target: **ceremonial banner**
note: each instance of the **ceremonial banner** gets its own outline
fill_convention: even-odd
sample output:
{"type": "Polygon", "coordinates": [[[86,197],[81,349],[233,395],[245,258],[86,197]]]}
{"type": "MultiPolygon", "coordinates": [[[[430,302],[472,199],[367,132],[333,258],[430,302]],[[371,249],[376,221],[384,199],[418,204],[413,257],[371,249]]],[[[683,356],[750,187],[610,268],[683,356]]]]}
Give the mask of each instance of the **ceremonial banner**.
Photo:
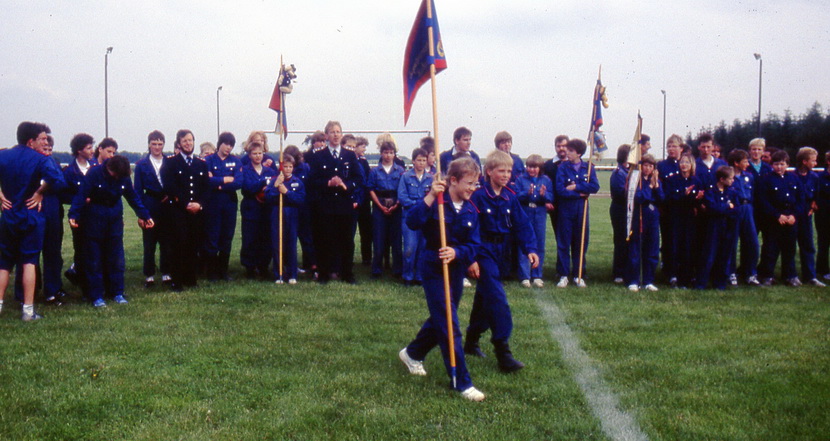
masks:
{"type": "Polygon", "coordinates": [[[635,197],[640,183],[640,171],[639,164],[642,154],[639,142],[641,136],[642,126],[642,119],[638,111],[636,130],[627,161],[630,164],[627,185],[627,213],[626,215],[628,239],[632,233],[633,214],[635,197]]]}
{"type": "Polygon", "coordinates": [[[602,86],[601,79],[598,78],[594,93],[592,118],[590,134],[590,140],[592,147],[592,154],[601,159],[604,152],[608,150],[604,135],[599,129],[603,125],[602,110],[603,107],[608,108],[607,97],[605,93],[606,88],[602,86]]]}
{"type": "Polygon", "coordinates": [[[446,61],[438,24],[434,2],[432,2],[431,20],[427,16],[427,0],[423,0],[410,33],[405,52],[403,69],[404,89],[404,100],[405,124],[407,123],[412,104],[419,88],[430,78],[430,65],[434,63],[436,74],[447,68],[446,61]],[[429,26],[433,28],[434,44],[433,52],[435,57],[430,57],[428,30],[429,26]]]}
{"type": "Polygon", "coordinates": [[[283,96],[283,92],[281,91],[281,87],[286,87],[285,82],[287,81],[290,87],[290,77],[286,73],[285,67],[281,62],[280,72],[268,107],[278,113],[278,125],[279,131],[285,139],[288,133],[287,128],[287,121],[283,96]]]}

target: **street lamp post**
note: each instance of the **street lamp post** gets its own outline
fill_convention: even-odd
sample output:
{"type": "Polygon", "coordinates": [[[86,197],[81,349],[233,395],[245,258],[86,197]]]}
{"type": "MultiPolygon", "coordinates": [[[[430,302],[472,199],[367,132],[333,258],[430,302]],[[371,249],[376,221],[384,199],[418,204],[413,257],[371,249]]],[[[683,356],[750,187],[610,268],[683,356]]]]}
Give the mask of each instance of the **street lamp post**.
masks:
{"type": "Polygon", "coordinates": [[[220,86],[217,88],[216,95],[216,99],[217,119],[217,140],[220,134],[220,120],[219,99],[219,93],[222,89],[224,87],[220,86]]]}
{"type": "Polygon", "coordinates": [[[666,90],[661,90],[661,92],[663,96],[663,145],[663,157],[665,160],[666,156],[666,90]]]}
{"type": "Polygon", "coordinates": [[[105,137],[108,137],[108,56],[112,51],[114,47],[107,47],[105,55],[105,137]]]}
{"type": "Polygon", "coordinates": [[[760,53],[754,53],[755,59],[759,61],[759,80],[758,103],[758,120],[757,133],[758,137],[761,137],[761,109],[762,87],[762,74],[763,68],[762,70],[763,61],[760,53]]]}

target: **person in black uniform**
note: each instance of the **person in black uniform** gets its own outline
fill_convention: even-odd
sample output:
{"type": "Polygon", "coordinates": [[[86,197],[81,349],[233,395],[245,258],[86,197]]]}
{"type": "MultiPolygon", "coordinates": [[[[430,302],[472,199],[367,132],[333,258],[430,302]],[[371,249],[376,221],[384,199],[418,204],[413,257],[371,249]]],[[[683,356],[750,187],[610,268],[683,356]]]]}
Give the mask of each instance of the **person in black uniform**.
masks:
{"type": "Polygon", "coordinates": [[[309,159],[309,196],[314,222],[314,241],[318,254],[320,274],[318,279],[319,283],[327,283],[335,270],[339,270],[340,279],[351,284],[356,283],[353,272],[354,232],[355,211],[359,202],[357,195],[364,185],[365,178],[355,153],[340,147],[342,129],[339,122],[329,121],[326,126],[327,147],[312,154],[309,159]]]}
{"type": "Polygon", "coordinates": [[[190,130],[182,129],[177,132],[175,146],[181,151],[177,155],[165,158],[160,171],[164,192],[172,203],[171,215],[172,263],[171,274],[173,282],[170,287],[175,291],[180,291],[185,287],[195,286],[198,266],[197,253],[200,244],[198,239],[202,236],[203,222],[202,215],[203,203],[209,187],[209,178],[207,164],[193,153],[194,147],[194,136],[190,130]]]}

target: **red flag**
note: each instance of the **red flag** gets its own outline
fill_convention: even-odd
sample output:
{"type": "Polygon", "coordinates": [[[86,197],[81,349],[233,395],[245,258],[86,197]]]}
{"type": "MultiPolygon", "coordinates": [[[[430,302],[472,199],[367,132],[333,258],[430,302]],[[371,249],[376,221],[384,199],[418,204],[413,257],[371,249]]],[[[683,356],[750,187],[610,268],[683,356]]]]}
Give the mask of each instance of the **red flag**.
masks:
{"type": "Polygon", "coordinates": [[[284,106],[284,93],[280,88],[287,87],[291,87],[290,79],[286,72],[285,66],[281,64],[280,72],[268,107],[278,113],[278,124],[280,132],[286,139],[288,134],[286,113],[284,106]]]}
{"type": "Polygon", "coordinates": [[[447,66],[436,15],[434,1],[432,2],[431,19],[427,13],[427,0],[423,0],[410,33],[405,52],[403,69],[404,87],[404,101],[405,125],[408,120],[412,104],[419,88],[430,78],[430,65],[435,64],[436,74],[445,69],[447,66]],[[431,26],[433,30],[433,36],[434,46],[433,51],[434,56],[430,57],[428,30],[431,26]]]}

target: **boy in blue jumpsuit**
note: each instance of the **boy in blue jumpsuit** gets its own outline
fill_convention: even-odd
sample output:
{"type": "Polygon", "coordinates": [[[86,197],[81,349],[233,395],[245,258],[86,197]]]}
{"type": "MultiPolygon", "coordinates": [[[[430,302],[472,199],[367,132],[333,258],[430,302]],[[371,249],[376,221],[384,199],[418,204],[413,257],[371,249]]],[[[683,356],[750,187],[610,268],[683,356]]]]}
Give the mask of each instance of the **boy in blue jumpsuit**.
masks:
{"type": "Polygon", "coordinates": [[[817,164],[817,151],[811,147],[801,147],[797,153],[796,158],[796,169],[795,174],[801,184],[803,200],[796,215],[797,235],[802,279],[809,284],[820,287],[827,286],[817,278],[815,256],[815,247],[813,233],[813,214],[817,208],[816,199],[816,194],[818,183],[818,175],[812,170],[817,164]]]}
{"type": "Polygon", "coordinates": [[[405,170],[394,162],[396,151],[395,143],[383,142],[380,147],[381,153],[381,163],[372,170],[368,177],[367,188],[373,203],[373,215],[372,219],[373,233],[373,255],[371,271],[371,277],[375,279],[380,277],[383,269],[383,259],[389,245],[392,251],[392,270],[395,277],[400,277],[402,272],[401,206],[396,193],[405,170]]]}
{"type": "Polygon", "coordinates": [[[96,308],[105,306],[104,295],[105,285],[113,295],[116,303],[127,303],[124,294],[124,280],[125,262],[123,242],[123,234],[124,230],[122,196],[127,199],[139,219],[137,224],[142,228],[153,228],[154,222],[135,191],[130,180],[130,163],[124,156],[114,156],[90,171],[87,175],[81,190],[74,198],[69,213],[69,223],[74,228],[81,224],[85,225],[85,232],[88,244],[87,265],[87,274],[89,290],[89,299],[96,308]]]}
{"type": "MultiPolygon", "coordinates": [[[[665,193],[666,187],[666,181],[673,176],[679,173],[679,160],[683,150],[682,148],[683,138],[676,134],[672,134],[666,142],[666,153],[667,157],[663,160],[659,161],[657,165],[658,177],[665,193]]],[[[666,269],[675,266],[676,257],[676,251],[670,247],[674,243],[666,239],[675,233],[671,230],[672,224],[671,219],[667,216],[663,207],[661,207],[660,227],[661,237],[660,253],[662,260],[662,267],[664,275],[668,273],[666,269]]],[[[672,282],[671,277],[667,277],[670,283],[676,286],[676,280],[672,282]]]]}
{"type": "Polygon", "coordinates": [[[424,251],[425,243],[423,232],[411,229],[406,224],[405,219],[409,211],[425,197],[432,184],[433,174],[426,170],[428,157],[428,151],[417,147],[412,154],[412,160],[413,168],[405,172],[400,180],[397,192],[398,198],[403,210],[403,221],[401,227],[403,239],[403,270],[402,277],[404,285],[420,284],[422,279],[421,274],[420,254],[424,251]]]}
{"type": "Polygon", "coordinates": [[[734,181],[734,170],[728,166],[721,166],[715,173],[716,185],[709,190],[705,191],[702,206],[703,213],[702,217],[703,235],[699,237],[702,243],[702,248],[696,282],[695,289],[706,289],[711,275],[713,288],[724,290],[728,281],[728,263],[731,250],[730,246],[732,231],[729,226],[730,218],[733,219],[737,212],[734,194],[730,187],[734,181]]]}
{"type": "Polygon", "coordinates": [[[237,192],[242,186],[242,166],[240,160],[231,153],[235,145],[235,138],[233,134],[228,132],[222,132],[219,137],[217,143],[217,152],[206,158],[210,181],[208,195],[205,204],[205,258],[207,262],[208,279],[213,280],[231,280],[228,272],[229,260],[236,227],[238,204],[237,192]]]}
{"type": "Polygon", "coordinates": [[[508,273],[510,264],[509,243],[516,238],[522,253],[527,255],[532,267],[538,267],[539,261],[536,251],[536,238],[529,220],[514,191],[508,188],[512,166],[512,158],[501,150],[495,150],[487,156],[485,165],[486,183],[472,195],[471,201],[479,211],[480,236],[482,244],[467,274],[478,280],[464,347],[465,353],[478,356],[483,356],[478,343],[481,335],[488,329],[492,330],[491,342],[494,346],[499,368],[505,372],[515,372],[525,365],[513,358],[508,342],[513,328],[512,316],[501,280],[508,273]]]}
{"type": "Polygon", "coordinates": [[[538,267],[532,268],[526,254],[522,253],[520,247],[516,251],[518,262],[518,272],[522,285],[526,287],[534,286],[540,288],[544,286],[542,275],[545,252],[545,240],[547,225],[547,212],[553,207],[554,199],[553,183],[541,171],[544,161],[541,156],[533,154],[528,157],[525,172],[514,181],[517,198],[529,219],[536,238],[535,244],[539,262],[538,267]]]}
{"type": "Polygon", "coordinates": [[[243,199],[240,206],[242,222],[242,244],[240,252],[241,263],[246,269],[246,278],[255,278],[259,272],[259,277],[266,278],[271,278],[268,272],[268,267],[272,257],[270,233],[271,207],[266,205],[264,190],[276,179],[277,171],[263,164],[264,152],[263,145],[257,142],[244,146],[249,159],[248,164],[243,167],[242,190],[243,199]]]}
{"type": "Polygon", "coordinates": [[[169,231],[169,203],[162,188],[160,171],[164,158],[163,150],[165,142],[165,137],[161,132],[156,130],[148,134],[148,154],[136,162],[134,173],[134,187],[144,206],[149,212],[155,223],[154,228],[146,228],[142,230],[143,247],[143,273],[145,277],[145,287],[154,286],[156,269],[155,258],[157,246],[160,254],[158,268],[162,274],[162,283],[170,283],[170,275],[171,255],[169,231]]]}
{"type": "Polygon", "coordinates": [[[737,213],[734,220],[729,264],[730,284],[737,285],[737,273],[741,273],[749,285],[759,285],[760,283],[757,277],[757,265],[759,257],[759,246],[753,206],[755,189],[755,182],[754,175],[747,171],[749,167],[748,153],[744,150],[736,149],[730,152],[727,159],[735,171],[734,181],[732,187],[737,200],[737,213]],[[740,240],[740,266],[737,261],[737,251],[739,238],[740,240]]]}
{"type": "MultiPolygon", "coordinates": [[[[356,211],[356,227],[360,233],[360,252],[362,264],[367,266],[371,265],[373,240],[372,239],[372,201],[368,193],[368,189],[364,186],[358,193],[356,197],[358,205],[356,211]]],[[[366,150],[369,142],[365,137],[355,137],[355,153],[364,176],[368,177],[371,173],[371,167],[365,155],[366,150]]]]}
{"type": "Polygon", "coordinates": [[[798,279],[795,264],[795,256],[798,226],[795,218],[803,199],[800,181],[793,173],[787,172],[789,157],[786,151],[779,150],[771,156],[773,172],[762,177],[759,184],[758,197],[765,226],[765,231],[758,271],[763,284],[770,287],[773,283],[774,270],[780,253],[782,262],[782,276],[790,286],[800,286],[802,282],[798,279]]]}
{"type": "Polygon", "coordinates": [[[600,187],[595,168],[591,167],[589,176],[589,165],[580,159],[587,149],[585,142],[579,139],[571,139],[568,143],[566,149],[567,161],[563,161],[557,169],[555,187],[556,192],[555,197],[557,202],[556,229],[558,262],[557,269],[560,279],[556,287],[565,288],[568,284],[568,277],[571,277],[578,287],[585,287],[584,279],[589,238],[589,223],[585,200],[592,194],[597,193],[600,187]],[[582,272],[583,278],[577,278],[582,236],[583,216],[585,221],[584,247],[582,259],[582,272]]]}
{"type": "MultiPolygon", "coordinates": [[[[302,251],[302,260],[300,267],[299,273],[309,272],[312,277],[316,271],[316,253],[313,246],[311,231],[311,225],[310,210],[305,196],[299,208],[298,219],[298,228],[297,232],[298,238],[302,251]]],[[[298,178],[305,188],[308,176],[309,170],[308,164],[304,162],[303,155],[298,147],[293,145],[288,145],[284,151],[284,155],[292,156],[294,166],[293,175],[298,178]]]]}
{"type": "Polygon", "coordinates": [[[825,170],[820,173],[817,178],[815,224],[817,239],[817,256],[816,265],[817,273],[825,280],[830,280],[830,176],[830,151],[825,153],[825,170]]]}
{"type": "Polygon", "coordinates": [[[18,265],[23,266],[23,297],[22,320],[27,321],[37,320],[42,317],[34,312],[35,268],[43,245],[45,221],[37,203],[32,201],[32,196],[40,188],[42,179],[53,191],[60,192],[66,185],[62,175],[53,160],[35,151],[48,145],[48,134],[50,130],[44,123],[22,122],[17,129],[17,146],[0,152],[0,203],[2,210],[0,217],[0,312],[3,305],[3,297],[9,281],[9,275],[12,268],[18,265]]]}
{"type": "Polygon", "coordinates": [[[641,169],[640,181],[635,195],[634,202],[631,239],[628,245],[628,253],[627,284],[630,291],[638,291],[641,284],[647,291],[657,291],[658,289],[654,284],[657,265],[659,260],[660,224],[660,213],[657,206],[662,204],[664,198],[663,187],[655,171],[656,161],[652,155],[648,154],[642,157],[640,165],[641,169]],[[642,280],[640,276],[642,270],[642,280]]]}
{"type": "Polygon", "coordinates": [[[715,187],[717,181],[715,174],[718,169],[723,166],[727,166],[726,162],[713,156],[714,144],[714,139],[712,135],[708,133],[704,133],[699,136],[698,143],[699,156],[696,162],[696,175],[705,192],[715,187]]]}
{"type": "Polygon", "coordinates": [[[410,228],[422,231],[426,239],[426,249],[422,255],[423,269],[423,287],[430,316],[421,328],[414,340],[399,352],[399,357],[412,375],[426,376],[423,364],[426,355],[436,346],[440,347],[447,374],[456,381],[450,386],[468,400],[481,402],[486,396],[473,386],[472,380],[466,365],[457,315],[457,309],[461,299],[465,272],[474,259],[480,245],[479,232],[479,215],[474,205],[469,201],[479,181],[480,170],[473,158],[465,157],[453,161],[446,173],[449,185],[448,190],[444,180],[434,180],[430,191],[425,198],[408,212],[406,221],[410,228]],[[441,247],[438,219],[438,195],[443,193],[446,234],[446,247],[441,247]],[[442,262],[448,264],[451,305],[451,323],[447,323],[447,316],[442,262]],[[455,379],[451,365],[448,336],[451,325],[454,339],[455,379]]]}
{"type": "Polygon", "coordinates": [[[294,156],[284,155],[282,165],[282,173],[274,179],[274,183],[268,186],[265,191],[266,201],[273,206],[270,217],[271,237],[274,266],[274,276],[276,283],[281,284],[287,279],[288,284],[296,284],[298,273],[297,245],[300,210],[305,200],[305,189],[301,180],[293,174],[294,170],[294,156]],[[279,200],[279,194],[283,195],[282,228],[283,269],[279,265],[279,255],[280,243],[279,226],[280,221],[279,200]]]}
{"type": "Polygon", "coordinates": [[[440,153],[439,157],[439,161],[442,171],[446,170],[450,162],[458,158],[467,156],[471,157],[481,168],[481,162],[477,153],[471,150],[471,144],[472,132],[467,128],[462,126],[457,128],[454,132],[453,135],[454,146],[449,150],[440,153]]]}
{"type": "Polygon", "coordinates": [[[610,182],[611,201],[609,212],[612,227],[614,247],[612,265],[612,275],[614,283],[619,284],[624,283],[628,256],[627,205],[627,194],[626,185],[628,177],[628,169],[629,165],[627,161],[630,150],[630,145],[624,144],[617,149],[617,168],[611,173],[610,182]]]}
{"type": "MultiPolygon", "coordinates": [[[[89,169],[98,165],[95,156],[94,138],[86,133],[75,134],[70,143],[71,152],[74,159],[63,171],[63,176],[68,187],[61,193],[61,203],[71,205],[73,198],[80,190],[85,176],[89,169]]],[[[64,274],[69,281],[82,289],[83,295],[87,296],[86,276],[84,267],[86,260],[85,254],[86,248],[84,226],[71,229],[73,249],[73,262],[64,274]]]]}

